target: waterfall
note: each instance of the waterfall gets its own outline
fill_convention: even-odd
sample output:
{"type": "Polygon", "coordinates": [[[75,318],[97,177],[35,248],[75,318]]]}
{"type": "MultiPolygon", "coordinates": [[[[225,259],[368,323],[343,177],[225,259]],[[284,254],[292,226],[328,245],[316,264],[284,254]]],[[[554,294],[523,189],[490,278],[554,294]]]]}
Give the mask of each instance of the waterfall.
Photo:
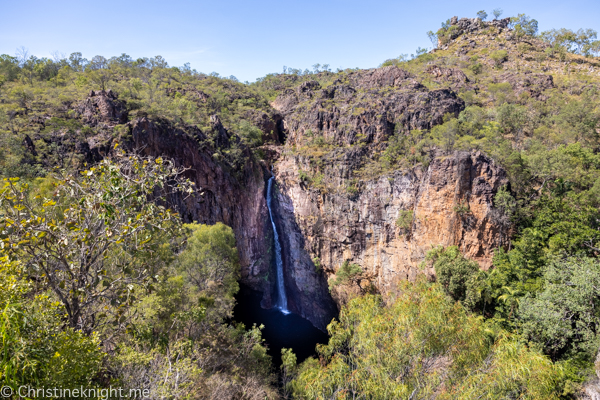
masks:
{"type": "Polygon", "coordinates": [[[267,205],[274,235],[275,257],[277,273],[278,303],[278,308],[285,314],[289,313],[287,306],[287,299],[285,289],[283,270],[283,265],[281,251],[281,247],[277,230],[274,220],[272,210],[272,188],[274,177],[272,177],[268,180],[267,199],[267,205]]]}

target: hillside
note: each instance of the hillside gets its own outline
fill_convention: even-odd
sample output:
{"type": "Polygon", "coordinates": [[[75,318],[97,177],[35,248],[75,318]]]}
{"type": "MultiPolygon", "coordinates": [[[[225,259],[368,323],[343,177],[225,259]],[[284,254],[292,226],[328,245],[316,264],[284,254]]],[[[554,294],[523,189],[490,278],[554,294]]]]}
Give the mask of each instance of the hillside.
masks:
{"type": "MultiPolygon", "coordinates": [[[[385,61],[373,70],[287,70],[249,83],[170,66],[160,56],[135,60],[127,56],[82,60],[80,52],[61,60],[0,56],[0,175],[30,184],[16,195],[10,180],[5,180],[1,214],[3,275],[24,280],[22,292],[11,294],[10,301],[42,294],[60,303],[70,267],[61,283],[39,272],[37,258],[20,249],[33,233],[20,237],[10,214],[31,193],[43,197],[89,175],[99,180],[110,197],[141,177],[110,183],[108,164],[152,178],[129,196],[145,191],[144,201],[125,210],[133,215],[145,202],[173,208],[180,215],[164,223],[151,218],[170,214],[162,209],[144,216],[153,247],[139,260],[144,276],[152,269],[155,288],[136,280],[140,299],[126,304],[137,312],[119,312],[115,331],[95,321],[86,330],[71,318],[69,335],[111,356],[109,373],[96,366],[94,382],[105,385],[111,378],[133,387],[138,369],[160,377],[173,348],[197,398],[272,398],[280,395],[301,398],[344,398],[361,393],[369,398],[508,398],[571,398],[594,394],[594,363],[598,349],[600,262],[600,60],[592,36],[568,44],[558,30],[540,34],[530,18],[523,16],[491,21],[452,17],[433,36],[437,48],[385,61]],[[318,348],[320,358],[295,366],[295,357],[284,360],[278,395],[258,327],[247,332],[230,321],[238,281],[262,293],[262,306],[274,307],[277,295],[273,234],[266,202],[267,178],[275,176],[274,222],[281,237],[283,272],[290,310],[330,333],[330,344],[318,348]],[[144,157],[143,169],[159,157],[173,161],[172,169],[151,172],[123,163],[126,153],[144,157]],[[98,329],[101,337],[85,342],[98,329]]],[[[38,205],[41,211],[56,207],[53,221],[65,221],[77,202],[68,196],[64,203],[38,205]]],[[[166,379],[151,381],[157,391],[183,391],[166,379]]],[[[130,248],[106,256],[107,264],[121,266],[130,248]]],[[[82,292],[102,282],[101,277],[81,285],[82,292]]],[[[59,312],[43,323],[59,325],[59,312]]],[[[115,211],[108,209],[98,215],[104,222],[115,211]]],[[[95,308],[90,320],[103,320],[95,308]]],[[[89,203],[92,214],[101,206],[89,203]]]]}

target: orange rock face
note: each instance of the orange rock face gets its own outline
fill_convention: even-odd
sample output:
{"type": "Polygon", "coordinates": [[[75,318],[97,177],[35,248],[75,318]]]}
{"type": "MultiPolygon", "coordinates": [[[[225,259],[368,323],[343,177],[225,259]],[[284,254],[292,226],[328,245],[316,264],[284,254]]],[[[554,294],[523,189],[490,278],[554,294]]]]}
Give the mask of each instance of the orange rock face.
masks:
{"type": "Polygon", "coordinates": [[[279,185],[279,213],[289,232],[297,226],[298,232],[291,232],[304,240],[290,240],[286,247],[292,272],[290,277],[297,281],[304,276],[298,271],[307,269],[301,261],[318,259],[328,278],[332,278],[346,260],[361,266],[364,275],[383,294],[393,293],[399,280],[415,278],[427,251],[437,246],[457,245],[466,256],[477,261],[482,268],[489,268],[494,251],[504,245],[503,240],[507,235],[503,226],[495,221],[493,199],[498,189],[508,183],[505,172],[488,158],[478,153],[458,152],[451,156],[436,158],[425,171],[396,172],[365,183],[361,191],[353,195],[342,193],[330,194],[304,187],[297,176],[299,168],[294,159],[289,157],[281,161],[276,168],[279,185]],[[401,213],[412,216],[405,228],[398,227],[396,221],[401,213]]]}

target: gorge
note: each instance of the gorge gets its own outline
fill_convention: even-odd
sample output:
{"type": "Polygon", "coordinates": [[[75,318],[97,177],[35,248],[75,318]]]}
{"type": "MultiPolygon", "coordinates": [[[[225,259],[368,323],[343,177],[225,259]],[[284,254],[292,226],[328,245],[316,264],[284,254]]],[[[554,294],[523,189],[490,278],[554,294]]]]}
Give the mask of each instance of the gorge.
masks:
{"type": "MultiPolygon", "coordinates": [[[[282,113],[273,110],[273,120],[281,121],[267,126],[275,129],[275,143],[264,146],[265,162],[247,157],[243,169],[234,174],[215,159],[208,147],[199,146],[207,137],[202,131],[171,129],[162,122],[138,117],[126,125],[131,133],[131,146],[143,154],[168,157],[190,169],[185,173],[198,186],[199,194],[184,200],[175,196],[171,201],[181,212],[185,220],[206,223],[224,222],[235,230],[241,263],[242,283],[262,293],[262,307],[278,307],[279,292],[287,291],[287,309],[308,319],[322,331],[349,296],[371,289],[392,297],[398,280],[414,279],[426,252],[438,245],[456,245],[485,268],[490,265],[493,250],[506,244],[509,226],[497,219],[493,199],[499,188],[508,185],[506,173],[488,157],[476,152],[432,153],[429,166],[392,171],[367,179],[350,192],[346,188],[354,182],[351,171],[359,169],[380,146],[379,138],[390,138],[395,129],[433,126],[447,112],[458,113],[465,105],[450,90],[429,91],[417,83],[412,76],[394,66],[350,75],[348,84],[322,89],[309,82],[278,97],[274,103],[282,113]],[[324,141],[343,143],[316,165],[308,153],[294,151],[294,147],[322,126],[324,141]],[[357,280],[339,285],[329,285],[344,262],[359,264],[362,272],[357,280]],[[366,97],[391,104],[383,116],[365,108],[357,118],[355,110],[366,97]],[[332,113],[306,111],[307,106],[328,100],[332,95],[338,104],[332,113]],[[412,216],[408,227],[396,226],[398,215],[410,211],[412,216]],[[322,176],[319,186],[305,178],[306,171],[322,176]],[[382,89],[393,91],[391,99],[380,94],[382,89]],[[280,243],[282,268],[278,268],[278,247],[280,243]],[[276,144],[280,137],[287,137],[285,144],[276,144]],[[397,119],[396,114],[403,117],[395,125],[390,122],[397,119]],[[467,212],[455,212],[461,204],[467,212]],[[357,90],[362,87],[369,88],[364,94],[357,90]],[[286,232],[277,239],[277,232],[286,232]]],[[[90,100],[106,107],[84,111],[107,121],[114,121],[119,102],[102,93],[93,93],[90,100]]],[[[217,117],[210,120],[224,148],[231,147],[234,139],[217,117]]]]}
{"type": "Polygon", "coordinates": [[[80,55],[56,60],[32,58],[26,64],[6,54],[0,57],[0,302],[4,339],[0,359],[0,378],[24,384],[150,387],[157,398],[249,399],[304,398],[405,398],[470,399],[474,398],[589,399],[600,393],[595,373],[600,345],[600,80],[599,44],[592,31],[553,30],[537,35],[537,22],[523,14],[505,19],[487,20],[482,10],[476,18],[451,18],[429,36],[436,48],[383,61],[379,68],[334,70],[316,65],[314,71],[287,68],[249,83],[168,65],[162,57],[133,59],[126,55],[83,63],[80,55]]]}

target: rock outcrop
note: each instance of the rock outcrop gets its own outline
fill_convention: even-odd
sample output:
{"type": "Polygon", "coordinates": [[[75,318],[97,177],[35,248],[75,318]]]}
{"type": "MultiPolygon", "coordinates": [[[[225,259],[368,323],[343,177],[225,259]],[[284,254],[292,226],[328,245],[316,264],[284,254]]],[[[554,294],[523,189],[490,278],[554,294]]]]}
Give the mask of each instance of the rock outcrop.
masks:
{"type": "Polygon", "coordinates": [[[464,84],[469,82],[469,80],[465,73],[458,69],[452,68],[448,68],[435,65],[431,65],[424,70],[429,74],[438,79],[445,82],[454,83],[464,84]]]}
{"type": "Polygon", "coordinates": [[[501,32],[507,29],[510,23],[510,18],[501,19],[499,20],[483,21],[479,18],[459,18],[455,16],[450,19],[449,28],[445,37],[438,37],[438,48],[445,48],[444,45],[448,43],[448,41],[453,40],[464,34],[475,33],[484,29],[495,28],[501,32]]]}
{"type": "Polygon", "coordinates": [[[429,90],[419,83],[413,75],[394,66],[382,68],[348,73],[344,80],[338,79],[333,85],[322,89],[316,81],[309,81],[302,84],[295,89],[288,89],[273,102],[273,106],[283,115],[288,145],[301,144],[303,138],[312,133],[319,133],[326,142],[338,145],[344,145],[380,143],[387,139],[395,130],[398,124],[399,130],[420,129],[427,129],[442,122],[444,115],[448,113],[456,115],[464,109],[464,102],[450,89],[429,90]]]}
{"type": "MultiPolygon", "coordinates": [[[[399,280],[414,279],[427,251],[439,245],[448,246],[456,244],[467,257],[477,261],[484,269],[490,266],[494,250],[504,245],[508,233],[495,219],[493,199],[498,189],[508,183],[505,171],[488,158],[479,153],[458,152],[450,156],[436,158],[425,172],[415,169],[404,172],[400,171],[365,182],[362,189],[354,195],[339,193],[330,194],[304,187],[298,174],[300,169],[299,158],[287,157],[275,166],[276,175],[279,185],[279,214],[290,237],[285,250],[288,257],[289,279],[302,288],[311,283],[310,272],[315,270],[312,260],[316,259],[330,279],[345,261],[361,265],[365,278],[384,294],[393,294],[399,280]],[[411,211],[412,221],[407,229],[398,228],[396,221],[401,211],[411,211]]],[[[307,298],[306,307],[312,303],[307,298]]]]}
{"type": "Polygon", "coordinates": [[[555,88],[553,78],[551,75],[537,73],[506,73],[499,76],[495,77],[494,81],[497,83],[510,83],[516,95],[519,95],[524,92],[528,93],[532,98],[540,99],[545,90],[555,88]]]}
{"type": "Polygon", "coordinates": [[[92,90],[84,102],[79,106],[78,111],[81,114],[83,122],[94,127],[100,123],[104,123],[108,125],[122,124],[127,122],[127,111],[124,103],[118,99],[116,94],[112,90],[104,91],[94,91],[92,90]]]}

